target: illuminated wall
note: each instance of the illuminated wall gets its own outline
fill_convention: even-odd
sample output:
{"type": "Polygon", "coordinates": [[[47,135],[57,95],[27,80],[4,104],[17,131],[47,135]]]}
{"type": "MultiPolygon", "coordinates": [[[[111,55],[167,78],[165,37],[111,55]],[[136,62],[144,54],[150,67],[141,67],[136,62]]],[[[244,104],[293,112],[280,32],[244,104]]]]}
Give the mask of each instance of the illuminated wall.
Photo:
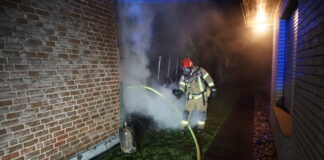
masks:
{"type": "Polygon", "coordinates": [[[324,15],[324,1],[302,1],[284,0],[280,6],[277,15],[274,35],[276,41],[274,48],[273,74],[272,93],[272,106],[276,105],[282,108],[286,109],[292,119],[292,134],[284,136],[282,128],[279,124],[284,124],[271,109],[269,119],[275,140],[279,159],[286,160],[324,160],[324,65],[324,15]],[[283,103],[279,103],[281,98],[283,103]]]}
{"type": "Polygon", "coordinates": [[[280,20],[279,25],[279,29],[277,47],[277,74],[276,96],[276,100],[278,106],[283,105],[283,83],[284,76],[285,62],[285,50],[286,32],[286,20],[280,20]]]}

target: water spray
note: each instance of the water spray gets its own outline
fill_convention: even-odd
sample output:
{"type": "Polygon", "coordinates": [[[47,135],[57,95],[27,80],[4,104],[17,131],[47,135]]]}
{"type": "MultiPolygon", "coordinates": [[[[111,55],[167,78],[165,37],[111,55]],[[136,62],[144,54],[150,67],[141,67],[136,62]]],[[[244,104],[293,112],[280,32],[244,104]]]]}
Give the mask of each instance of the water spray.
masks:
{"type": "MultiPolygon", "coordinates": [[[[157,95],[158,95],[164,100],[176,111],[177,111],[177,113],[181,115],[182,113],[178,110],[177,106],[176,106],[167,99],[163,94],[152,88],[148,86],[144,85],[130,85],[125,88],[126,90],[131,89],[139,88],[148,90],[156,94],[157,95]]],[[[188,127],[188,128],[194,141],[197,153],[197,160],[201,160],[200,148],[196,137],[191,127],[190,126],[189,124],[188,127]]],[[[122,98],[121,96],[121,100],[122,102],[122,98]]],[[[130,134],[129,136],[131,136],[130,134]]]]}

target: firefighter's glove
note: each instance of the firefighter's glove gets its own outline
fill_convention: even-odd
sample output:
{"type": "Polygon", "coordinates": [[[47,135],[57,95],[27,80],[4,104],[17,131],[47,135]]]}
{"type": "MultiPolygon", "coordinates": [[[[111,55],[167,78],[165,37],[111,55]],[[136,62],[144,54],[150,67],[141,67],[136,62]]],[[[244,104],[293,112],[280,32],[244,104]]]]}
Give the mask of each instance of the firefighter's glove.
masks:
{"type": "Polygon", "coordinates": [[[175,95],[178,99],[182,97],[181,96],[183,95],[183,92],[179,89],[173,89],[172,91],[173,95],[175,95]]]}
{"type": "Polygon", "coordinates": [[[211,92],[211,98],[215,99],[216,97],[216,93],[217,89],[214,87],[212,87],[210,88],[211,92]]]}

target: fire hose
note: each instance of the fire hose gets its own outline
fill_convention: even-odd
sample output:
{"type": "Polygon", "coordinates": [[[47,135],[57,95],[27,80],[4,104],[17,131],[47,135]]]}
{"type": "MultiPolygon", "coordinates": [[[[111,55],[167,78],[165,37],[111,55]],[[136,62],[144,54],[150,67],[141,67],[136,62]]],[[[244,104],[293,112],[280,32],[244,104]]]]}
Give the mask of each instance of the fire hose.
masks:
{"type": "MultiPolygon", "coordinates": [[[[181,113],[178,109],[177,106],[176,106],[172,103],[162,94],[156,90],[150,87],[143,85],[130,85],[132,86],[128,86],[124,89],[130,89],[139,88],[146,89],[158,95],[164,100],[172,107],[181,115],[181,113]]],[[[197,153],[197,160],[201,160],[200,149],[197,139],[191,127],[190,126],[189,124],[188,127],[188,128],[194,141],[197,153]]]]}

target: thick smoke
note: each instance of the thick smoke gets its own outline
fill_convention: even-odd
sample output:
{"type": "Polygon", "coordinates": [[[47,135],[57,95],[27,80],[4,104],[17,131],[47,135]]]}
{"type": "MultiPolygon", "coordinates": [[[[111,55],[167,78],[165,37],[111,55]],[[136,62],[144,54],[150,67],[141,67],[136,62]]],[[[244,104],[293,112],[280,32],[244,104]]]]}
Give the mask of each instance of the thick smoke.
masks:
{"type": "Polygon", "coordinates": [[[122,64],[121,69],[122,82],[126,84],[145,84],[147,79],[151,75],[147,68],[148,62],[147,56],[147,52],[150,46],[151,32],[151,22],[153,18],[150,14],[150,9],[138,4],[126,3],[118,3],[119,18],[119,28],[120,46],[122,51],[121,55],[122,64]]]}
{"type": "MultiPolygon", "coordinates": [[[[163,85],[153,81],[157,79],[158,57],[162,56],[160,81],[170,80],[166,76],[168,65],[168,59],[172,59],[173,66],[170,68],[176,68],[174,61],[186,57],[190,57],[195,63],[204,68],[211,74],[218,87],[226,81],[233,85],[232,79],[240,80],[240,67],[241,58],[236,54],[243,51],[245,40],[239,36],[241,33],[241,23],[240,19],[232,19],[236,16],[227,13],[232,11],[225,11],[217,7],[214,1],[201,0],[121,0],[117,2],[119,39],[121,52],[121,75],[124,88],[123,92],[124,110],[128,115],[133,113],[151,117],[160,127],[171,128],[179,127],[182,118],[182,114],[184,107],[184,99],[176,99],[171,93],[171,89],[178,87],[175,85],[163,85]],[[141,88],[135,88],[127,89],[127,86],[132,86],[134,85],[147,85],[156,89],[164,95],[167,100],[165,100],[151,91],[141,88]],[[172,102],[172,107],[167,101],[172,102]]],[[[177,82],[179,77],[172,77],[172,81],[177,82]]],[[[237,11],[241,12],[239,6],[237,11]]],[[[176,75],[171,72],[170,75],[176,75]]]]}
{"type": "Polygon", "coordinates": [[[119,32],[121,53],[121,74],[123,86],[123,91],[124,113],[129,115],[134,113],[150,117],[156,122],[159,127],[164,128],[175,128],[179,126],[182,118],[183,106],[184,106],[183,101],[176,99],[171,93],[171,87],[152,85],[153,84],[150,80],[150,72],[148,68],[149,63],[148,58],[148,51],[150,48],[152,32],[152,24],[155,12],[149,5],[145,5],[142,3],[127,3],[119,2],[118,5],[119,32]],[[140,85],[147,85],[159,91],[164,97],[164,98],[149,90],[142,88],[135,88],[140,85]]]}

